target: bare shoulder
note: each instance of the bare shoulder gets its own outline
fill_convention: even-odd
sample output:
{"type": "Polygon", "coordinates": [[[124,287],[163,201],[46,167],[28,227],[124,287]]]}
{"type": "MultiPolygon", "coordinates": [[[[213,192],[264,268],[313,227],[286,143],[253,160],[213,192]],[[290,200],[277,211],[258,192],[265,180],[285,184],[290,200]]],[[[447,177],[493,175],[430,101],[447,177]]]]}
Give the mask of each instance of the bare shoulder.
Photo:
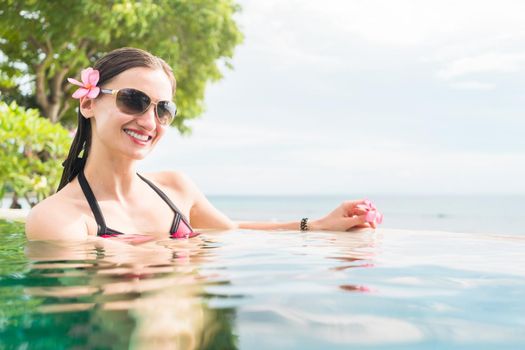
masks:
{"type": "Polygon", "coordinates": [[[28,240],[77,240],[86,239],[88,235],[87,227],[83,218],[82,213],[75,204],[70,191],[67,187],[45,199],[32,208],[26,220],[25,230],[28,240]]]}
{"type": "Polygon", "coordinates": [[[199,206],[202,202],[207,202],[207,199],[194,182],[185,173],[178,171],[164,171],[161,172],[146,174],[147,177],[156,183],[169,191],[170,198],[175,199],[177,207],[182,210],[185,215],[190,218],[190,221],[195,222],[195,208],[199,206]]]}
{"type": "Polygon", "coordinates": [[[195,202],[201,194],[197,186],[188,175],[180,171],[164,171],[145,174],[145,176],[164,188],[169,190],[171,195],[178,199],[180,206],[188,208],[188,211],[195,203],[195,202]]]}
{"type": "Polygon", "coordinates": [[[238,226],[224,214],[214,207],[212,203],[208,200],[204,194],[192,180],[185,174],[179,171],[171,171],[167,172],[161,172],[148,174],[152,180],[156,181],[170,189],[178,192],[180,197],[187,205],[191,225],[195,228],[228,229],[236,228],[238,226]]]}
{"type": "Polygon", "coordinates": [[[160,184],[178,192],[182,193],[192,191],[196,187],[192,180],[184,173],[180,171],[164,171],[158,172],[145,174],[147,177],[160,184]]]}

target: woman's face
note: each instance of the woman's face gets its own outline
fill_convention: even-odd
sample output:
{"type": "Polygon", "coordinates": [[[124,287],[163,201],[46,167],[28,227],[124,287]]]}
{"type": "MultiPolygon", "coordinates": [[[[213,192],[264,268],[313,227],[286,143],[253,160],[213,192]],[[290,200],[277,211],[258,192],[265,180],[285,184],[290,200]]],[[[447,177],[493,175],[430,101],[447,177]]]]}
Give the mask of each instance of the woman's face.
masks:
{"type": "MultiPolygon", "coordinates": [[[[102,93],[92,102],[92,147],[96,147],[95,142],[99,143],[110,152],[116,155],[121,155],[135,160],[144,158],[154,147],[164,134],[169,126],[160,124],[155,113],[155,105],[151,105],[142,115],[131,115],[120,111],[116,104],[116,96],[102,93]]],[[[104,89],[111,89],[116,90],[126,88],[132,88],[144,92],[154,102],[165,100],[172,100],[173,92],[169,78],[163,70],[137,67],[125,71],[100,87],[104,89]]]]}

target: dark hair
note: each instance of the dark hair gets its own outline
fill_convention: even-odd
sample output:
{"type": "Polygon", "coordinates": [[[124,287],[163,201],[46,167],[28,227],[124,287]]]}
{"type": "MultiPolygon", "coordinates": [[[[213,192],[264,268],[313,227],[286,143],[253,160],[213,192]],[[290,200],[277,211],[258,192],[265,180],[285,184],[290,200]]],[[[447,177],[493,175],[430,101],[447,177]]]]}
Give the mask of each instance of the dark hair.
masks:
{"type": "MultiPolygon", "coordinates": [[[[108,82],[119,74],[129,69],[139,67],[143,67],[155,69],[162,69],[166,74],[171,82],[173,90],[175,89],[175,79],[171,67],[162,59],[146,51],[135,48],[126,47],[114,50],[97,60],[93,68],[99,71],[100,75],[98,86],[108,82]]],[[[63,164],[64,169],[62,175],[57,191],[61,190],[65,186],[76,177],[85,164],[90,151],[91,141],[91,121],[83,116],[79,107],[78,114],[78,127],[67,157],[63,164]],[[78,157],[82,151],[82,158],[78,157]]]]}

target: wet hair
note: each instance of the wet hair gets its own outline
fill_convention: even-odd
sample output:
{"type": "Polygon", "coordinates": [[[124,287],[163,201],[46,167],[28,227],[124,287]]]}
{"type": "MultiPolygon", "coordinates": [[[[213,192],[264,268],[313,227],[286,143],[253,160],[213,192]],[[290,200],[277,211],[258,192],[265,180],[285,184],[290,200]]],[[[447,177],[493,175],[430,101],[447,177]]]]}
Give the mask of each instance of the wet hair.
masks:
{"type": "MultiPolygon", "coordinates": [[[[146,51],[135,48],[125,47],[111,51],[96,61],[93,68],[99,71],[100,75],[98,86],[102,86],[121,73],[132,68],[141,67],[164,70],[171,83],[173,92],[175,89],[175,80],[173,72],[170,66],[162,59],[146,51]]],[[[85,165],[90,150],[91,142],[91,120],[83,116],[79,107],[78,112],[78,127],[67,157],[63,164],[63,171],[60,183],[57,190],[58,192],[77,176],[80,171],[85,165]],[[82,151],[82,157],[79,156],[82,151]]]]}

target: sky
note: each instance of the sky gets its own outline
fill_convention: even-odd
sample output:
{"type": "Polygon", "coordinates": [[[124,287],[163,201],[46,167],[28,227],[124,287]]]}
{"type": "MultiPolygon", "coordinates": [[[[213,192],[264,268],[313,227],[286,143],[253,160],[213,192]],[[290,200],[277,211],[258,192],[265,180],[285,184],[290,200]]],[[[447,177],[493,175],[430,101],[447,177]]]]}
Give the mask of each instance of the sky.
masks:
{"type": "Polygon", "coordinates": [[[246,40],[235,51],[232,70],[224,69],[224,79],[209,86],[206,93],[206,111],[199,119],[190,122],[193,132],[190,137],[182,136],[175,130],[170,130],[151,155],[140,166],[142,171],[176,170],[184,172],[208,195],[418,195],[525,194],[525,118],[525,1],[446,1],[264,0],[239,1],[243,9],[236,17],[246,40]]]}

